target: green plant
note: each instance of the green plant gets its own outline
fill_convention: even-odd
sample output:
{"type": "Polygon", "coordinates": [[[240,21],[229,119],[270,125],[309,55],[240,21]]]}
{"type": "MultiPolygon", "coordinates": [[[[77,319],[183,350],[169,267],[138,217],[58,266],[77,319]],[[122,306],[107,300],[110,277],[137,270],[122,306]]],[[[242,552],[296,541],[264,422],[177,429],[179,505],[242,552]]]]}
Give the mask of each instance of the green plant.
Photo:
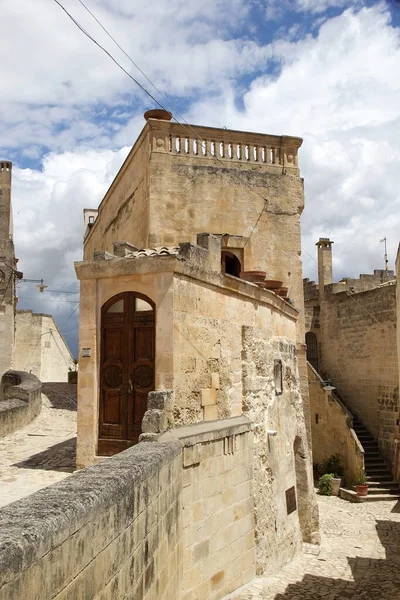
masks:
{"type": "Polygon", "coordinates": [[[331,494],[331,481],[334,477],[334,473],[326,473],[319,478],[318,483],[318,490],[320,495],[330,496],[331,494]]]}
{"type": "Polygon", "coordinates": [[[335,477],[342,477],[344,473],[344,468],[339,455],[335,453],[328,458],[323,461],[321,466],[322,472],[326,474],[333,473],[335,477]]]}
{"type": "Polygon", "coordinates": [[[365,474],[365,472],[363,468],[361,468],[356,478],[355,483],[357,485],[365,485],[367,484],[367,480],[365,474]]]}

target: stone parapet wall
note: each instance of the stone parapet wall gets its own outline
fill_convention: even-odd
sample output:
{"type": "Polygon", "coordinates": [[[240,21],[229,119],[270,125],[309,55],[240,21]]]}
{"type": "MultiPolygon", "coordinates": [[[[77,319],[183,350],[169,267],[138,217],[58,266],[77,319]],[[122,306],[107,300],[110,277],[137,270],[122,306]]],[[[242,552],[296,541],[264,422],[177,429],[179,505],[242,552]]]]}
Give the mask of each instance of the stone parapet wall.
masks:
{"type": "Polygon", "coordinates": [[[252,491],[253,441],[252,424],[245,416],[178,428],[164,434],[158,439],[179,439],[183,445],[183,482],[182,501],[183,549],[183,600],[216,600],[248,582],[255,576],[255,547],[254,514],[252,491]]]}
{"type": "Polygon", "coordinates": [[[34,418],[40,414],[42,405],[41,398],[41,383],[35,375],[19,371],[10,371],[5,372],[1,380],[0,399],[0,438],[10,434],[31,422],[34,418]]]}
{"type": "Polygon", "coordinates": [[[320,464],[326,459],[333,455],[338,454],[344,467],[344,474],[345,484],[349,487],[353,485],[360,471],[364,469],[364,451],[352,426],[352,416],[336,396],[323,390],[324,382],[308,362],[309,392],[310,398],[312,445],[313,464],[320,464]]]}
{"type": "Polygon", "coordinates": [[[0,510],[0,600],[79,600],[117,600],[121,599],[170,600],[180,598],[181,548],[181,487],[182,483],[181,446],[177,441],[163,444],[140,444],[95,466],[79,472],[64,480],[0,510]]]}

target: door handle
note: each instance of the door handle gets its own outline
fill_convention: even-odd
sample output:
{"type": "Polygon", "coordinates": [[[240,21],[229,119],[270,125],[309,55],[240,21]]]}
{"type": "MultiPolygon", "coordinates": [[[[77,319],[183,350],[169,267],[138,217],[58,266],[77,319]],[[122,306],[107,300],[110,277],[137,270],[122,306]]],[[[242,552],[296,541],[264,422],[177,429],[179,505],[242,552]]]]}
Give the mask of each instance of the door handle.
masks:
{"type": "Polygon", "coordinates": [[[133,386],[131,380],[132,379],[129,379],[128,386],[128,393],[132,393],[133,391],[133,386]]]}

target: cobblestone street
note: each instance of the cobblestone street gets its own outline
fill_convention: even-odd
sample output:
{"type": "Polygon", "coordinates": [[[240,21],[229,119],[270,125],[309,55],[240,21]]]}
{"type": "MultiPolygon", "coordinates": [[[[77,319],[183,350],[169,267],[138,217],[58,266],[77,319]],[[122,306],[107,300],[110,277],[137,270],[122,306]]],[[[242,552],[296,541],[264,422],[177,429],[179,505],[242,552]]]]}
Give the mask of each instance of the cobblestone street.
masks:
{"type": "Polygon", "coordinates": [[[267,600],[348,600],[400,600],[400,503],[395,501],[352,504],[335,497],[319,497],[322,542],[319,551],[306,545],[304,553],[274,576],[255,580],[248,586],[230,595],[225,599],[246,600],[260,599],[267,600]]]}
{"type": "Polygon", "coordinates": [[[42,387],[42,413],[28,425],[16,432],[0,439],[0,507],[15,501],[68,476],[75,468],[76,436],[76,385],[71,385],[67,383],[44,383],[42,387]]]}

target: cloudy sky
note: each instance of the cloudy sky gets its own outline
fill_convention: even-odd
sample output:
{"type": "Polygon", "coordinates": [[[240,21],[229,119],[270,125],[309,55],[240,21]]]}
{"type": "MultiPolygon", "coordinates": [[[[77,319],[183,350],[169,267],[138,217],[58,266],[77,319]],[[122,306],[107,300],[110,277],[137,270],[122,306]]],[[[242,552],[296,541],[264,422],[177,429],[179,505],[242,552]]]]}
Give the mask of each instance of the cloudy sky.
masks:
{"type": "MultiPolygon", "coordinates": [[[[400,229],[400,2],[396,0],[203,0],[84,0],[90,10],[176,108],[191,123],[304,137],[299,160],[306,187],[306,207],[303,217],[304,276],[316,279],[315,242],[322,235],[334,239],[335,279],[384,267],[382,237],[388,238],[389,266],[393,269],[400,229]]],[[[13,161],[13,199],[16,252],[25,278],[44,279],[50,290],[78,290],[72,263],[82,257],[82,208],[97,206],[144,124],[142,113],[155,105],[105,54],[80,32],[54,0],[0,0],[1,93],[0,98],[0,157],[13,161]]],[[[53,314],[75,352],[77,339],[78,295],[38,291],[33,283],[19,286],[19,306],[53,314]]],[[[150,85],[98,25],[79,0],[59,0],[77,21],[131,73],[159,98],[150,85]]]]}

